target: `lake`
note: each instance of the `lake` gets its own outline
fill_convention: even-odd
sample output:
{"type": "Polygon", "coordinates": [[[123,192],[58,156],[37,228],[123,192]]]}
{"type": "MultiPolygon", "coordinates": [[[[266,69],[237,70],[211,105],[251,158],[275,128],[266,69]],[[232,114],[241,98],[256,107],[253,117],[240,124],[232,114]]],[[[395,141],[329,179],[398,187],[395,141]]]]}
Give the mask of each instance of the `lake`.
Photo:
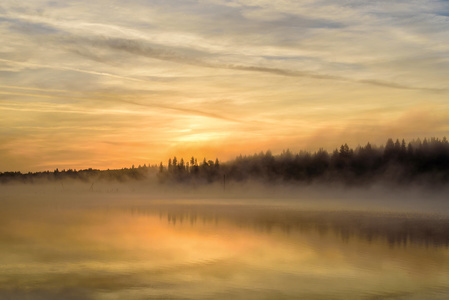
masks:
{"type": "Polygon", "coordinates": [[[294,202],[275,199],[215,199],[189,197],[176,199],[162,198],[147,199],[142,195],[125,196],[112,193],[90,194],[50,195],[43,193],[33,199],[33,193],[22,196],[9,195],[1,197],[0,228],[0,299],[246,299],[447,299],[449,295],[449,219],[443,214],[429,213],[378,211],[358,209],[329,209],[325,207],[299,206],[294,202]]]}

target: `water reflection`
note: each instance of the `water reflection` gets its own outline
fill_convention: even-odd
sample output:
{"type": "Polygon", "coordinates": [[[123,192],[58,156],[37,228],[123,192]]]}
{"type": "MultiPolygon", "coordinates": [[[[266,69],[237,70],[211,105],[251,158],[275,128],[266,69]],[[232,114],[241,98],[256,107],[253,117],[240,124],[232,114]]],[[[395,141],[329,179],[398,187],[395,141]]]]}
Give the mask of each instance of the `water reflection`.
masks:
{"type": "Polygon", "coordinates": [[[437,247],[449,247],[449,218],[438,215],[425,214],[387,213],[360,211],[310,211],[286,209],[282,207],[270,206],[257,207],[245,205],[194,205],[183,205],[177,204],[176,206],[168,205],[160,205],[156,207],[137,206],[129,209],[132,214],[150,214],[157,210],[160,218],[165,218],[168,223],[173,225],[189,222],[193,227],[198,221],[204,224],[215,225],[220,221],[224,221],[232,223],[240,228],[252,228],[257,231],[270,232],[275,228],[287,234],[293,231],[315,231],[321,236],[331,234],[338,236],[344,241],[354,238],[363,239],[369,242],[376,240],[381,240],[387,243],[392,247],[399,246],[406,246],[410,244],[437,247]]]}
{"type": "Polygon", "coordinates": [[[39,207],[7,206],[0,213],[0,298],[27,299],[135,299],[182,298],[191,299],[230,298],[255,299],[265,298],[350,299],[389,297],[443,298],[448,296],[449,280],[448,219],[435,216],[357,212],[307,211],[275,206],[148,203],[144,205],[79,206],[63,205],[51,205],[39,207]]]}

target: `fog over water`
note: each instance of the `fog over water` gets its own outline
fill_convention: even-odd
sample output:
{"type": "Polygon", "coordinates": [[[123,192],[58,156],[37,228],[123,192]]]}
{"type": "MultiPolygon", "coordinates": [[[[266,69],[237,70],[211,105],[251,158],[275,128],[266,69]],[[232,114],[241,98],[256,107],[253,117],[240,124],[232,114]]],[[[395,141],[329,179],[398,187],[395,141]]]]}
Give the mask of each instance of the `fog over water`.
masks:
{"type": "Polygon", "coordinates": [[[383,212],[428,213],[445,214],[449,212],[449,202],[447,198],[449,187],[439,185],[435,187],[424,185],[400,186],[395,185],[381,184],[359,187],[350,187],[340,184],[269,184],[265,182],[247,181],[242,183],[234,182],[207,184],[179,184],[173,183],[161,184],[150,178],[145,180],[124,182],[108,181],[82,182],[75,180],[55,181],[23,184],[14,182],[0,186],[2,192],[0,196],[4,203],[12,202],[33,204],[54,203],[76,205],[119,205],[144,204],[158,202],[164,202],[226,204],[242,203],[247,205],[290,206],[300,209],[323,210],[365,210],[383,212]]]}
{"type": "Polygon", "coordinates": [[[121,183],[107,182],[85,183],[70,181],[35,184],[7,184],[1,186],[0,206],[0,299],[156,299],[165,298],[188,299],[258,299],[262,298],[353,299],[389,298],[398,299],[443,299],[449,295],[449,224],[447,191],[416,187],[408,189],[379,186],[367,188],[348,188],[325,185],[269,185],[257,183],[194,186],[188,185],[162,185],[146,180],[121,183]]]}

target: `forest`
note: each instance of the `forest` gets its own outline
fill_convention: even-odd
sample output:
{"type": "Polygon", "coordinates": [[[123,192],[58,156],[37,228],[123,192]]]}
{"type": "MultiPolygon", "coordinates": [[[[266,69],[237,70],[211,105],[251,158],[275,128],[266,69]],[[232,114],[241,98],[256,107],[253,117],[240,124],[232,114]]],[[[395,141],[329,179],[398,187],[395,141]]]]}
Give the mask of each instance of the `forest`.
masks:
{"type": "Polygon", "coordinates": [[[240,155],[233,160],[225,162],[204,159],[198,163],[198,158],[192,157],[188,160],[176,157],[170,158],[166,164],[143,166],[113,170],[98,170],[94,169],[76,170],[57,170],[32,173],[10,172],[0,173],[0,183],[13,181],[30,182],[41,180],[53,180],[74,179],[89,182],[96,180],[140,180],[155,176],[161,184],[177,182],[187,184],[191,183],[240,182],[251,180],[257,180],[269,183],[331,183],[336,182],[348,185],[363,185],[381,182],[404,185],[418,183],[437,185],[449,183],[449,141],[444,137],[443,139],[433,138],[416,139],[406,143],[405,139],[388,139],[385,145],[375,146],[368,143],[363,146],[358,146],[354,149],[344,144],[330,153],[323,149],[314,152],[302,151],[296,154],[287,149],[277,155],[273,155],[270,150],[257,154],[244,156],[240,155]]]}

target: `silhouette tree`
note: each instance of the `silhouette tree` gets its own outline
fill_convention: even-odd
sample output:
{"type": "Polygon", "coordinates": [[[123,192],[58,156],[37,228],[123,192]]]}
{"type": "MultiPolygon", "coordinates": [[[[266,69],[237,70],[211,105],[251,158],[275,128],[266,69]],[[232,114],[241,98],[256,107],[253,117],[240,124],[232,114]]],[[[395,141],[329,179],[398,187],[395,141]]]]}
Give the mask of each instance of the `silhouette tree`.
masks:
{"type": "Polygon", "coordinates": [[[173,181],[189,183],[196,182],[221,182],[226,174],[226,181],[255,179],[272,182],[280,181],[309,183],[313,181],[328,182],[338,181],[347,184],[366,184],[378,181],[387,181],[391,183],[407,184],[414,181],[426,182],[430,184],[449,184],[449,142],[445,137],[441,139],[432,137],[422,140],[418,139],[407,142],[403,139],[394,141],[390,137],[384,146],[376,147],[369,143],[352,149],[346,143],[335,149],[331,155],[323,148],[313,153],[304,151],[294,154],[288,149],[283,151],[278,155],[274,155],[269,151],[257,153],[247,156],[238,155],[233,161],[221,162],[216,157],[215,161],[204,158],[199,167],[197,159],[192,156],[187,164],[182,157],[178,162],[176,156],[168,160],[167,173],[161,161],[158,165],[146,167],[132,168],[124,168],[120,170],[109,170],[102,171],[93,169],[77,170],[69,169],[60,171],[57,167],[53,172],[48,171],[32,173],[8,172],[0,173],[0,183],[16,180],[26,182],[32,182],[36,180],[61,180],[65,178],[71,178],[93,183],[96,179],[107,180],[117,180],[138,179],[145,178],[152,169],[161,181],[173,181]]]}
{"type": "Polygon", "coordinates": [[[177,160],[176,156],[174,156],[173,161],[172,161],[174,169],[176,170],[177,168],[177,160]]]}

